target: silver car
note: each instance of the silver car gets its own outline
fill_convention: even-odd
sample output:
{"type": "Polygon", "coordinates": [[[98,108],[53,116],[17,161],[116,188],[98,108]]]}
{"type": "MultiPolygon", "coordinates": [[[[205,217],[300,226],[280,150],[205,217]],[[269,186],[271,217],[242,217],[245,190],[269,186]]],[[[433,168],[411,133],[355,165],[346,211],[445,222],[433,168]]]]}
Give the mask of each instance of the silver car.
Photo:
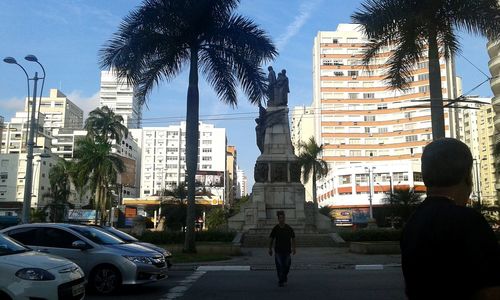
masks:
{"type": "Polygon", "coordinates": [[[167,268],[164,256],[157,252],[135,244],[128,244],[114,236],[96,228],[85,226],[69,224],[53,224],[41,223],[39,224],[26,224],[10,227],[1,231],[3,233],[26,245],[35,250],[67,258],[79,265],[85,273],[88,279],[88,286],[99,293],[104,294],[112,293],[121,285],[130,285],[147,283],[157,281],[167,277],[167,268]]]}

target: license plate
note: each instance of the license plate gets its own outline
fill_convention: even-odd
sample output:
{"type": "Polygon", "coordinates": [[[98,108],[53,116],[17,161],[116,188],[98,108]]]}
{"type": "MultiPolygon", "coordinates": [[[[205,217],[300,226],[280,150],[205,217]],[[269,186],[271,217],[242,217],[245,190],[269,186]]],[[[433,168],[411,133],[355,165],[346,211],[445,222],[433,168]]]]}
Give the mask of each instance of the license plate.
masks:
{"type": "Polygon", "coordinates": [[[72,287],[72,295],[75,296],[79,295],[83,293],[84,293],[85,288],[84,283],[81,283],[72,287]]]}

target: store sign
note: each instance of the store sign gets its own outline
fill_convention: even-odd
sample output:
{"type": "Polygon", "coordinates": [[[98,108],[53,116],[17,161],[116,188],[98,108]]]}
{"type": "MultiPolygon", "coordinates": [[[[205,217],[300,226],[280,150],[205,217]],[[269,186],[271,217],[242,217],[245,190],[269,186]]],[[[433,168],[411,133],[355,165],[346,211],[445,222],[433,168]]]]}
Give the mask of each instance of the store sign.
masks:
{"type": "Polygon", "coordinates": [[[83,209],[70,209],[68,212],[68,220],[79,221],[91,221],[95,220],[95,216],[96,212],[95,210],[83,209]]]}

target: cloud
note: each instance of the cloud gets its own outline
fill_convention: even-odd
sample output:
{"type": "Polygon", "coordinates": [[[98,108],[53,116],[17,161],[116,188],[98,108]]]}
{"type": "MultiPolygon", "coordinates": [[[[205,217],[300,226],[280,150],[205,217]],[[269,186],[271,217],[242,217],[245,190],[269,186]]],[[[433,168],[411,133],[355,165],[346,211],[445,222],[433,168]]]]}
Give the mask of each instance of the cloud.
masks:
{"type": "Polygon", "coordinates": [[[67,98],[74,103],[84,111],[84,120],[88,115],[88,113],[99,106],[99,102],[100,98],[99,96],[99,92],[97,92],[90,96],[89,97],[82,95],[82,91],[78,90],[74,90],[68,94],[66,94],[67,98]]]}
{"type": "Polygon", "coordinates": [[[310,18],[313,11],[323,0],[307,1],[307,0],[301,4],[299,10],[299,14],[295,17],[294,21],[287,26],[286,32],[281,35],[277,40],[277,46],[278,50],[282,51],[290,39],[295,36],[304,25],[309,18],[310,18]]]}

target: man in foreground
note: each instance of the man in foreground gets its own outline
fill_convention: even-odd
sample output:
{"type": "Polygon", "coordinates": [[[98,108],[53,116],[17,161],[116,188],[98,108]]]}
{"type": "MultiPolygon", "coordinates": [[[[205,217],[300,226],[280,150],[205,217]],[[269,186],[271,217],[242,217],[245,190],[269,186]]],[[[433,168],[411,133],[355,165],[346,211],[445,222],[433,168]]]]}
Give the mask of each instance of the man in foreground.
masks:
{"type": "Polygon", "coordinates": [[[291,263],[291,258],[290,254],[293,253],[294,256],[296,252],[295,237],[294,230],[287,224],[285,222],[285,215],[283,211],[277,211],[278,223],[273,229],[270,235],[269,251],[269,255],[272,256],[273,252],[273,243],[275,240],[274,247],[275,257],[275,261],[279,282],[279,286],[282,287],[287,281],[287,275],[288,275],[291,263]]]}
{"type": "Polygon", "coordinates": [[[427,197],[406,224],[401,239],[402,265],[406,288],[408,299],[500,299],[500,254],[497,240],[491,228],[482,215],[473,209],[466,207],[472,188],[472,173],[473,157],[467,145],[455,139],[447,138],[434,141],[426,146],[421,159],[423,180],[427,189],[427,197]]]}

